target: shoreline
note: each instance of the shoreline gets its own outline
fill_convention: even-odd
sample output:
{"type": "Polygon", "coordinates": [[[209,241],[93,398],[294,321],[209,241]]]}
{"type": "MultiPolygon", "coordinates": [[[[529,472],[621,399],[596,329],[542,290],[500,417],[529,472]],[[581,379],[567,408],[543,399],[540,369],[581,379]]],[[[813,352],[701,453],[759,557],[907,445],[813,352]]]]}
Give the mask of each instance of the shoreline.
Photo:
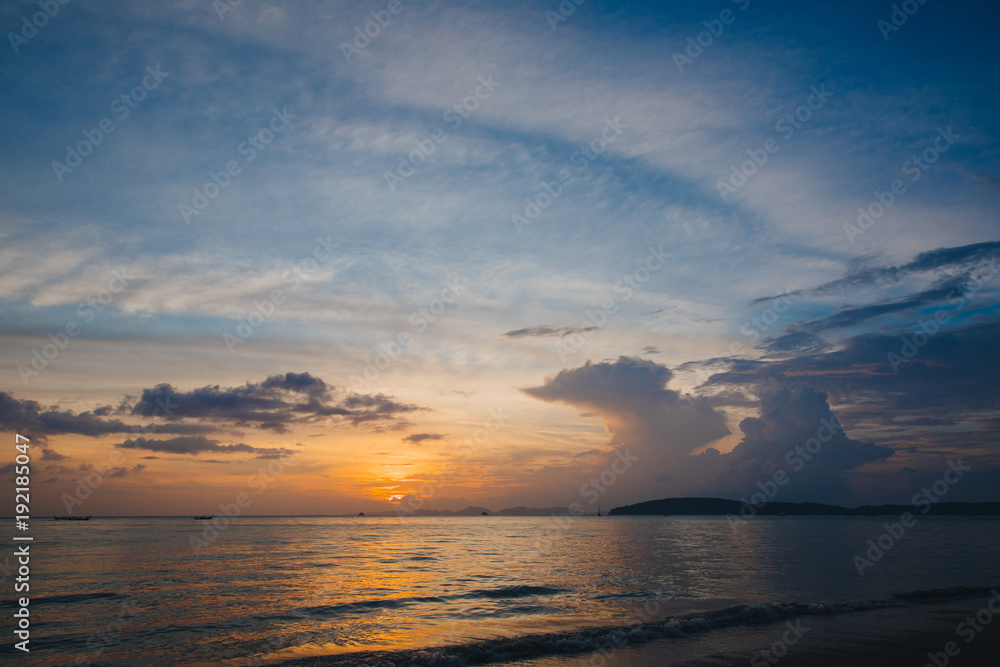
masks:
{"type": "MultiPolygon", "coordinates": [[[[828,614],[812,614],[757,623],[737,624],[691,632],[683,636],[647,638],[615,647],[610,641],[597,642],[607,648],[587,646],[584,632],[569,636],[548,655],[511,657],[514,642],[507,640],[486,641],[463,647],[460,656],[450,647],[433,646],[404,650],[354,652],[294,658],[271,663],[288,667],[311,667],[374,664],[384,667],[452,664],[530,667],[658,667],[669,664],[678,667],[761,667],[778,664],[790,667],[817,667],[905,665],[940,667],[960,665],[996,667],[1000,649],[1000,590],[994,588],[991,595],[978,595],[956,599],[922,600],[911,604],[828,614]],[[936,655],[939,663],[934,666],[928,654],[936,655]]],[[[548,636],[522,637],[527,643],[548,641],[548,636]]]]}

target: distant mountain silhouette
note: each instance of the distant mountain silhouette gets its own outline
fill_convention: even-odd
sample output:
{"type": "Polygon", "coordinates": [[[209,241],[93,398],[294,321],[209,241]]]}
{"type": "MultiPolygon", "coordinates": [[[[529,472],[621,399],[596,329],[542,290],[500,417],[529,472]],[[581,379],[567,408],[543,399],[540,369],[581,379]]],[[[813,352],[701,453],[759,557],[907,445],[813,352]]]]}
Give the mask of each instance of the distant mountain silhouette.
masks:
{"type": "MultiPolygon", "coordinates": [[[[842,515],[855,516],[867,516],[900,515],[907,511],[917,516],[923,515],[923,508],[928,506],[916,507],[912,505],[882,505],[851,508],[807,502],[783,502],[771,501],[757,508],[739,501],[716,498],[670,498],[648,501],[612,509],[608,514],[612,516],[635,515],[674,515],[681,516],[714,515],[740,515],[742,510],[744,515],[773,516],[784,514],[790,516],[842,515]]],[[[930,504],[926,515],[945,516],[1000,516],[1000,502],[969,503],[963,502],[941,502],[930,504]]]]}

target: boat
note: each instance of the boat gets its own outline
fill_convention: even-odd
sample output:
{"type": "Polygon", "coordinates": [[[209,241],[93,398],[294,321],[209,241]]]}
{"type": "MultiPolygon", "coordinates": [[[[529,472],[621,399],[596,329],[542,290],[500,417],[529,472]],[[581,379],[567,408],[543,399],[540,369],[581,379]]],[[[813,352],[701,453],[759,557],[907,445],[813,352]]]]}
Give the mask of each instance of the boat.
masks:
{"type": "Polygon", "coordinates": [[[84,517],[72,516],[53,516],[53,520],[83,521],[89,520],[92,517],[89,515],[84,517]]]}
{"type": "Polygon", "coordinates": [[[214,518],[214,515],[202,515],[204,516],[200,516],[192,517],[196,520],[210,520],[214,518]]]}

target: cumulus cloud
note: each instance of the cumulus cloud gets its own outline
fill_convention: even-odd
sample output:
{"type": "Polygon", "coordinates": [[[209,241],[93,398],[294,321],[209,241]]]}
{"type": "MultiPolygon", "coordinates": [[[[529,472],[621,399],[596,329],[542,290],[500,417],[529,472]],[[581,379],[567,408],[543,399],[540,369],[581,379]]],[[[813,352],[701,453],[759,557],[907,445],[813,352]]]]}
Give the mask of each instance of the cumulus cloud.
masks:
{"type": "Polygon", "coordinates": [[[806,385],[762,391],[760,398],[760,416],[745,418],[739,425],[744,437],[731,452],[726,454],[710,451],[699,456],[699,466],[703,472],[715,471],[715,483],[707,489],[727,496],[751,494],[761,489],[759,485],[772,481],[776,472],[784,471],[790,480],[780,488],[782,500],[797,501],[851,502],[855,499],[840,473],[857,469],[869,463],[885,460],[894,454],[893,449],[855,440],[847,435],[831,410],[826,394],[806,385]]]}
{"type": "MultiPolygon", "coordinates": [[[[541,386],[523,390],[533,397],[590,409],[601,415],[611,436],[610,445],[637,458],[637,465],[627,472],[627,487],[614,490],[616,497],[633,501],[681,495],[737,497],[758,490],[757,483],[772,479],[777,469],[785,470],[794,480],[783,491],[782,499],[841,502],[853,497],[843,474],[892,457],[893,449],[852,439],[844,431],[831,409],[826,394],[807,385],[759,390],[756,404],[761,414],[741,420],[742,441],[729,453],[710,448],[695,456],[694,451],[729,433],[724,413],[705,397],[693,398],[666,388],[673,375],[669,368],[647,360],[623,357],[614,362],[592,363],[560,372],[541,386]],[[807,445],[816,451],[798,451],[807,445]]],[[[595,470],[612,465],[616,454],[605,451],[595,459],[595,470]]],[[[740,392],[740,406],[747,403],[746,395],[740,392]]]]}
{"type": "Polygon", "coordinates": [[[623,356],[614,362],[586,363],[582,367],[562,371],[539,387],[524,389],[528,395],[550,402],[560,402],[594,411],[603,416],[616,441],[640,443],[662,454],[686,454],[706,443],[729,434],[724,414],[711,407],[706,399],[687,397],[665,387],[672,377],[670,369],[651,361],[623,356]]]}
{"type": "MultiPolygon", "coordinates": [[[[586,363],[581,367],[565,370],[550,378],[541,386],[522,390],[527,394],[544,401],[563,403],[600,414],[611,437],[610,444],[617,449],[626,449],[639,460],[638,466],[630,470],[628,485],[631,493],[659,497],[670,488],[670,480],[681,473],[693,451],[729,433],[724,413],[713,408],[704,397],[694,398],[666,388],[673,373],[666,367],[651,361],[623,356],[614,362],[586,363]]],[[[612,465],[615,454],[606,452],[603,465],[599,460],[597,466],[612,465]]]]}

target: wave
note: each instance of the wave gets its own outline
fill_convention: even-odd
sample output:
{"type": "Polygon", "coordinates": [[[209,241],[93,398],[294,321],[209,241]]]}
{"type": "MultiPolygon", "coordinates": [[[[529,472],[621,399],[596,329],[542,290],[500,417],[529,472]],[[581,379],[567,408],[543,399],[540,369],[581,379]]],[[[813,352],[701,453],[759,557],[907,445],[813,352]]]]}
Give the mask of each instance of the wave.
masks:
{"type": "Polygon", "coordinates": [[[418,603],[441,603],[449,600],[468,599],[513,599],[556,594],[568,591],[564,589],[544,586],[521,585],[488,589],[480,589],[458,594],[432,596],[387,598],[317,606],[304,608],[299,612],[312,616],[342,616],[384,609],[394,609],[418,603]]]}
{"type": "MultiPolygon", "coordinates": [[[[338,667],[350,667],[375,664],[381,667],[461,667],[535,658],[560,654],[582,653],[645,643],[661,638],[680,638],[725,628],[765,624],[805,616],[822,616],[851,613],[940,601],[985,597],[995,594],[996,587],[958,587],[907,592],[880,599],[833,603],[821,601],[810,603],[762,603],[736,606],[654,622],[641,622],[629,625],[586,628],[565,632],[537,634],[479,640],[454,645],[431,647],[418,650],[353,652],[348,654],[297,659],[280,663],[286,666],[328,665],[338,667]]],[[[525,586],[513,588],[546,588],[525,586]]]]}
{"type": "MultiPolygon", "coordinates": [[[[31,597],[31,606],[37,606],[51,604],[67,605],[77,603],[89,602],[94,600],[121,599],[127,599],[127,596],[111,592],[97,592],[99,593],[77,594],[73,594],[56,596],[38,597],[31,597]]],[[[0,601],[0,608],[13,607],[16,603],[15,599],[0,601]]]]}

